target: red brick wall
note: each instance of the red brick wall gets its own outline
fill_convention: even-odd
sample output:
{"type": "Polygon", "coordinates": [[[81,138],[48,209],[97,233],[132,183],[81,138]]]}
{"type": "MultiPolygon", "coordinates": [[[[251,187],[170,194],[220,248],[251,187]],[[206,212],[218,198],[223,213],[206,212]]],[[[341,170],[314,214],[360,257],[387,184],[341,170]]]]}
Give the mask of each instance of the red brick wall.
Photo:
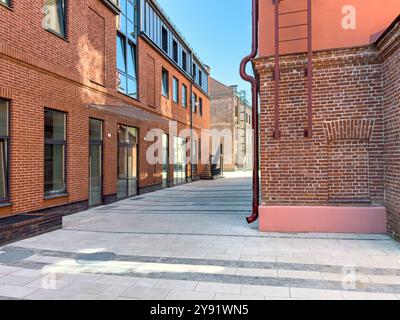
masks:
{"type": "Polygon", "coordinates": [[[385,200],[388,211],[389,227],[389,232],[400,240],[400,22],[383,40],[378,44],[383,62],[384,116],[385,136],[385,200]]]}
{"type": "Polygon", "coordinates": [[[357,204],[367,199],[373,203],[383,203],[384,196],[383,179],[383,130],[381,65],[377,51],[372,48],[352,49],[314,53],[314,91],[313,112],[314,134],[311,139],[304,138],[304,130],[307,126],[307,78],[304,71],[306,61],[304,55],[294,55],[282,57],[281,65],[280,110],[280,123],[281,137],[278,141],[272,137],[274,125],[274,100],[273,59],[261,58],[254,63],[260,77],[261,113],[260,135],[261,139],[261,189],[263,202],[270,204],[320,205],[352,203],[357,204]]]}
{"type": "MultiPolygon", "coordinates": [[[[162,102],[161,93],[161,65],[170,69],[172,86],[172,75],[182,78],[182,82],[186,81],[180,73],[153,48],[140,38],[138,42],[139,78],[139,100],[132,99],[116,91],[116,80],[115,15],[98,0],[69,1],[68,10],[67,32],[68,36],[66,41],[42,29],[42,0],[29,0],[22,2],[13,0],[13,11],[0,5],[0,30],[10,30],[0,33],[0,98],[9,99],[11,115],[10,124],[11,149],[10,158],[10,188],[12,207],[8,210],[13,214],[36,210],[55,205],[88,200],[88,134],[89,116],[104,120],[104,195],[114,195],[117,191],[117,125],[122,124],[139,127],[140,142],[139,158],[140,172],[139,187],[147,187],[161,184],[161,166],[149,165],[145,159],[146,149],[151,144],[143,139],[149,129],[162,126],[157,122],[144,121],[89,109],[87,105],[134,106],[146,110],[167,119],[177,119],[179,128],[188,128],[189,110],[173,104],[169,101],[162,102]],[[44,107],[67,111],[67,180],[68,196],[49,201],[44,199],[44,107]],[[149,95],[145,93],[146,75],[145,56],[151,56],[155,59],[154,72],[154,102],[147,99],[149,95]]],[[[204,118],[195,117],[195,126],[198,130],[203,127],[208,127],[209,119],[209,101],[204,95],[204,118]]]]}

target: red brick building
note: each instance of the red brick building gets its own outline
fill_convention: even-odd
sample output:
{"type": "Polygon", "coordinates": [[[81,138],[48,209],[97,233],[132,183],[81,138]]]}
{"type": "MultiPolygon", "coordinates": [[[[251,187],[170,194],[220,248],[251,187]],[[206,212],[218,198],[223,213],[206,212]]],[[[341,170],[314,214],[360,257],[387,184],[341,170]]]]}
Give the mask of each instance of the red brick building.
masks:
{"type": "Polygon", "coordinates": [[[209,127],[209,69],[200,60],[156,3],[149,0],[86,0],[82,1],[0,0],[0,156],[0,217],[45,211],[70,212],[84,209],[91,205],[105,204],[146,192],[190,181],[192,176],[200,175],[203,168],[187,162],[186,148],[186,138],[163,137],[163,163],[149,164],[146,158],[147,148],[155,142],[146,140],[147,131],[154,128],[163,129],[168,134],[168,120],[177,121],[177,137],[180,130],[193,127],[196,132],[209,127]],[[166,161],[175,154],[175,163],[171,165],[166,161]]]}
{"type": "Polygon", "coordinates": [[[400,1],[387,1],[383,7],[379,1],[306,1],[273,1],[259,0],[259,33],[260,45],[254,67],[258,78],[261,105],[260,124],[261,189],[260,228],[265,231],[370,232],[386,232],[386,227],[395,237],[400,237],[400,173],[399,158],[400,138],[399,134],[400,112],[400,1]]]}

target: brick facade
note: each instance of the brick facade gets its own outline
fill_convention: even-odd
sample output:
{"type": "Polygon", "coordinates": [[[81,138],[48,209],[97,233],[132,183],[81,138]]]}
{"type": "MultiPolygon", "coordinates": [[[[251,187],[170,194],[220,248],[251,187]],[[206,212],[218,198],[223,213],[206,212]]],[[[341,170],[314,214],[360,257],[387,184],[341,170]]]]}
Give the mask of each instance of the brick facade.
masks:
{"type": "Polygon", "coordinates": [[[273,78],[274,57],[260,57],[254,61],[255,69],[259,77],[261,109],[260,121],[261,183],[262,201],[267,205],[355,206],[376,205],[387,205],[389,218],[389,230],[398,234],[400,213],[399,196],[400,176],[396,149],[400,144],[399,123],[399,24],[392,26],[392,32],[375,44],[361,47],[319,51],[313,53],[313,120],[314,130],[312,138],[304,138],[304,130],[307,126],[307,77],[305,71],[307,60],[305,54],[294,54],[281,56],[280,103],[280,123],[281,139],[273,138],[275,115],[274,95],[275,91],[275,82],[273,78]],[[386,48],[390,42],[390,50],[386,48]]]}
{"type": "Polygon", "coordinates": [[[229,152],[229,157],[225,155],[224,166],[225,171],[230,171],[242,168],[251,168],[252,164],[252,110],[245,99],[240,97],[239,93],[236,86],[228,86],[210,77],[210,92],[211,96],[210,121],[210,128],[218,130],[222,130],[226,129],[230,130],[231,134],[232,145],[224,145],[225,153],[229,152]]]}
{"type": "MultiPolygon", "coordinates": [[[[43,29],[42,24],[43,0],[12,1],[12,9],[0,6],[0,98],[9,100],[10,112],[10,204],[0,209],[0,216],[36,211],[55,206],[88,201],[89,170],[88,166],[89,116],[103,120],[104,129],[103,156],[103,195],[105,199],[114,199],[117,192],[117,125],[122,124],[137,127],[139,131],[139,190],[145,190],[161,186],[161,165],[149,165],[145,159],[146,149],[151,144],[144,139],[146,132],[154,127],[168,129],[164,122],[170,120],[177,120],[179,130],[190,127],[190,105],[186,109],[161,96],[161,67],[168,69],[170,74],[170,91],[172,87],[172,75],[188,86],[188,102],[192,84],[190,80],[166,58],[143,38],[139,36],[137,45],[138,61],[138,78],[139,92],[137,101],[116,91],[116,16],[101,0],[69,1],[67,7],[67,36],[65,40],[43,29]],[[67,195],[49,200],[44,198],[44,107],[67,112],[67,195]],[[135,107],[145,115],[141,118],[116,113],[112,110],[121,107],[135,107]],[[107,111],[88,106],[107,106],[107,111]]],[[[193,115],[193,128],[198,131],[209,126],[209,97],[193,84],[193,91],[203,98],[203,117],[193,115]]]]}

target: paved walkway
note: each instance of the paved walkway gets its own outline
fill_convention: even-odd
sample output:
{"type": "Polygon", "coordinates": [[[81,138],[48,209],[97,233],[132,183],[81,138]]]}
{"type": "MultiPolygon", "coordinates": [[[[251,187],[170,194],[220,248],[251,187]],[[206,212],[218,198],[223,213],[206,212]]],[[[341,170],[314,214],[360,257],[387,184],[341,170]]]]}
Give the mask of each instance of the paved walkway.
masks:
{"type": "Polygon", "coordinates": [[[400,244],[383,235],[275,234],[259,233],[256,225],[248,226],[244,218],[248,215],[251,202],[251,178],[246,174],[231,174],[228,178],[210,182],[203,181],[153,193],[66,217],[63,229],[0,248],[0,299],[192,299],[201,300],[222,299],[400,299],[400,244]]]}

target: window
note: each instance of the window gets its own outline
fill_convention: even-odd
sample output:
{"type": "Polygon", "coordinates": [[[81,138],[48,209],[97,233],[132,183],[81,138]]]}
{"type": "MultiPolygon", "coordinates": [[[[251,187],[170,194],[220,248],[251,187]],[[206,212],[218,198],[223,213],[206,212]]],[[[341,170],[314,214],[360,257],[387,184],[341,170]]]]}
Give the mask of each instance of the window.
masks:
{"type": "Polygon", "coordinates": [[[201,98],[199,98],[199,115],[202,116],[203,114],[203,99],[201,98]]]}
{"type": "Polygon", "coordinates": [[[162,95],[168,98],[169,96],[169,74],[167,70],[163,69],[162,70],[162,95]]]}
{"type": "Polygon", "coordinates": [[[185,51],[183,49],[182,52],[182,67],[185,72],[187,72],[187,55],[185,51]]]}
{"type": "Polygon", "coordinates": [[[197,79],[196,78],[197,72],[196,65],[197,64],[193,63],[192,70],[192,74],[193,78],[197,79]]]}
{"type": "Polygon", "coordinates": [[[202,76],[203,78],[202,72],[203,71],[199,70],[199,84],[202,88],[202,76]]]}
{"type": "Polygon", "coordinates": [[[3,4],[9,7],[11,6],[11,0],[0,0],[0,4],[3,4]]]}
{"type": "Polygon", "coordinates": [[[63,112],[47,109],[45,109],[45,152],[44,157],[45,161],[44,166],[44,187],[46,196],[51,196],[55,194],[61,194],[66,192],[66,169],[65,165],[66,159],[66,114],[63,112]]]}
{"type": "Polygon", "coordinates": [[[166,28],[164,27],[162,27],[162,50],[167,53],[168,53],[168,32],[166,28]]]}
{"type": "Polygon", "coordinates": [[[178,62],[178,44],[176,40],[174,38],[173,43],[173,59],[177,64],[178,62]]]}
{"type": "MultiPolygon", "coordinates": [[[[65,6],[65,0],[45,0],[45,10],[44,25],[45,29],[50,30],[63,37],[67,36],[66,35],[65,30],[65,19],[66,15],[65,6]]],[[[10,1],[6,0],[6,3],[10,1]]],[[[5,0],[0,0],[3,1],[5,0]]]]}
{"type": "Polygon", "coordinates": [[[193,96],[193,113],[197,113],[197,100],[198,98],[196,93],[194,93],[193,96]]]}
{"type": "Polygon", "coordinates": [[[178,103],[179,103],[179,80],[177,78],[173,77],[173,102],[178,103]]]}
{"type": "Polygon", "coordinates": [[[121,12],[118,18],[117,26],[118,30],[116,39],[117,43],[117,88],[120,92],[133,98],[137,98],[137,69],[136,65],[137,61],[136,50],[137,16],[136,1],[126,0],[119,1],[119,5],[121,12]]]}
{"type": "Polygon", "coordinates": [[[9,172],[8,168],[9,160],[9,104],[7,100],[0,99],[0,201],[7,201],[9,198],[9,172]]]}
{"type": "Polygon", "coordinates": [[[187,87],[186,85],[182,85],[182,106],[185,108],[187,108],[187,87]]]}

